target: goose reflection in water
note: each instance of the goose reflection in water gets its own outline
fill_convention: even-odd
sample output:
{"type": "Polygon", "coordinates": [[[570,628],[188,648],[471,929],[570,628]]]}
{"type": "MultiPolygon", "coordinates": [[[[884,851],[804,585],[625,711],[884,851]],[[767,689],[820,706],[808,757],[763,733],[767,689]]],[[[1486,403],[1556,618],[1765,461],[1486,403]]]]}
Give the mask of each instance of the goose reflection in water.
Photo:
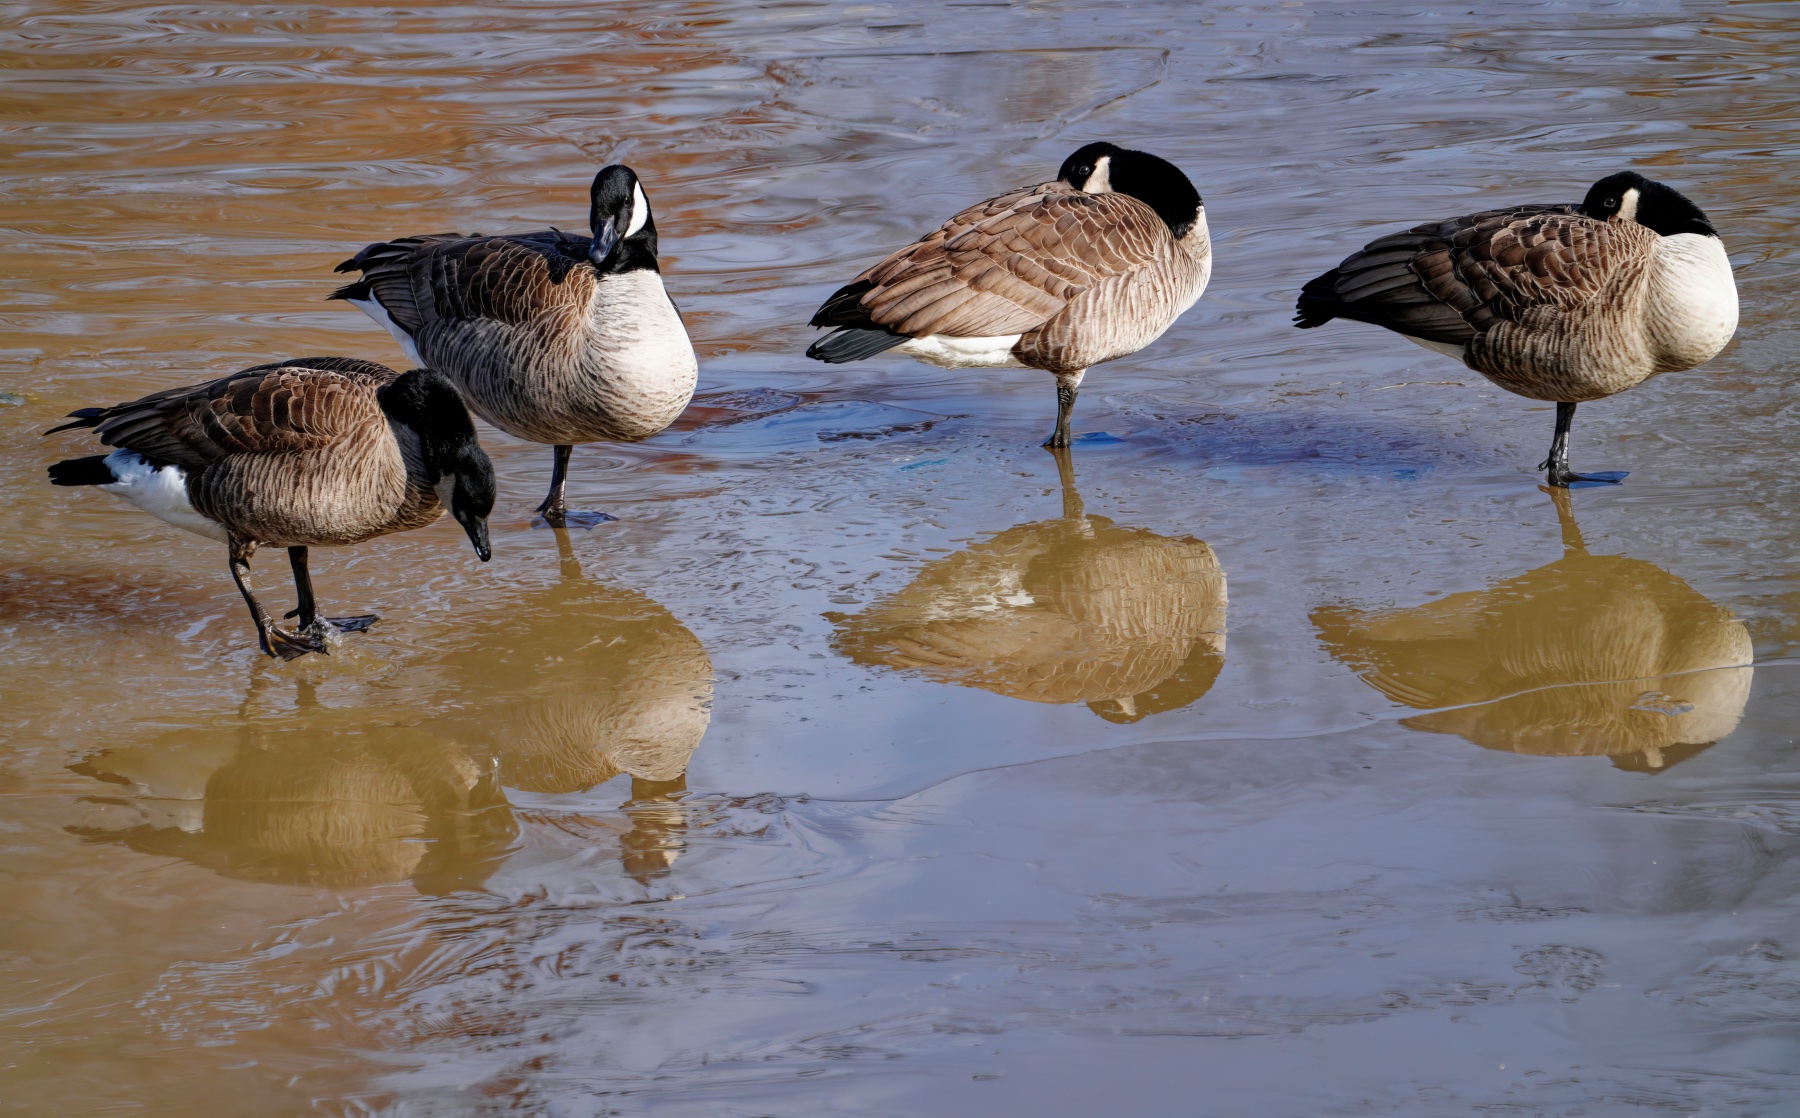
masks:
{"type": "Polygon", "coordinates": [[[1713,745],[1736,728],[1750,693],[1752,644],[1745,626],[1679,578],[1645,561],[1589,554],[1574,519],[1567,489],[1551,492],[1562,524],[1564,557],[1483,591],[1460,593],[1408,610],[1364,610],[1338,605],[1319,608],[1311,615],[1324,646],[1378,691],[1405,706],[1431,711],[1403,720],[1409,728],[1454,734],[1484,748],[1543,756],[1608,756],[1619,769],[1659,773],[1713,745]]]}
{"type": "Polygon", "coordinates": [[[1189,705],[1208,693],[1223,666],[1227,583],[1211,547],[1191,537],[1168,537],[1085,514],[1068,451],[1055,451],[1065,505],[1060,519],[1020,525],[924,567],[911,584],[856,615],[826,614],[838,626],[834,645],[854,662],[898,669],[940,681],[1041,703],[1083,703],[1108,722],[1128,722],[1189,705]]]}
{"type": "Polygon", "coordinates": [[[132,795],[114,803],[135,808],[146,821],[126,828],[71,827],[67,830],[91,841],[119,842],[141,852],[178,857],[235,879],[260,883],[354,888],[409,880],[427,895],[479,888],[512,847],[517,828],[492,767],[449,742],[414,730],[392,727],[337,728],[313,718],[310,725],[273,729],[241,724],[211,734],[190,732],[171,742],[101,751],[71,768],[98,780],[123,786],[132,795]]]}
{"type": "Polygon", "coordinates": [[[479,616],[466,621],[459,644],[438,657],[434,666],[447,683],[441,732],[497,760],[503,784],[532,794],[582,793],[625,773],[631,778],[630,800],[624,805],[632,826],[621,835],[621,860],[627,872],[642,882],[667,870],[682,853],[687,814],[681,804],[689,762],[710,724],[714,672],[707,652],[695,634],[659,603],[634,590],[590,580],[582,574],[564,530],[556,532],[563,578],[534,595],[505,601],[504,613],[485,624],[479,616]]]}

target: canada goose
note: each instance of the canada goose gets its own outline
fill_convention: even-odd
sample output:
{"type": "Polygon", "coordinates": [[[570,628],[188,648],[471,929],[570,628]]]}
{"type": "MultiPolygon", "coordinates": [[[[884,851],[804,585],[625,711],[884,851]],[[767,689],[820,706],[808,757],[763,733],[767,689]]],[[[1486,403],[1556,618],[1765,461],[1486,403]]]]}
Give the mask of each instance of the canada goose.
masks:
{"type": "Polygon", "coordinates": [[[1699,207],[1671,188],[1629,171],[1597,181],[1580,206],[1533,204],[1428,223],[1378,239],[1304,286],[1297,305],[1296,326],[1313,329],[1337,317],[1371,323],[1457,358],[1507,391],[1557,405],[1553,444],[1542,468],[1551,486],[1618,482],[1624,472],[1576,474],[1568,466],[1568,436],[1577,404],[1619,393],[1658,373],[1689,369],[1715,357],[1736,331],[1738,304],[1731,268],[1721,240],[1699,207]]]}
{"type": "Polygon", "coordinates": [[[400,374],[377,363],[329,356],[271,363],[193,386],[163,391],[130,403],[71,412],[76,421],[52,429],[93,428],[113,453],[58,462],[48,469],[53,485],[95,485],[178,527],[228,545],[230,570],[255,620],[263,652],[286,659],[327,650],[326,633],[365,630],[377,617],[322,618],[317,611],[308,570],[308,547],[351,544],[433,523],[448,507],[485,563],[491,556],[487,523],[495,492],[492,468],[455,387],[438,374],[422,369],[400,374]],[[298,594],[298,629],[289,633],[276,626],[253,593],[248,561],[260,546],[287,547],[298,594]]]}
{"type": "Polygon", "coordinates": [[[935,681],[976,688],[1030,701],[1056,704],[1082,702],[1106,721],[1128,722],[1193,703],[1210,690],[1224,662],[1226,579],[1211,548],[1197,539],[1166,537],[1085,514],[1065,449],[1056,453],[1064,487],[1064,518],[1021,525],[925,566],[909,585],[856,615],[826,614],[837,625],[834,646],[855,662],[913,672],[935,681]]]}
{"type": "Polygon", "coordinates": [[[1480,591],[1461,593],[1409,609],[1365,610],[1335,605],[1318,608],[1311,617],[1326,648],[1389,699],[1428,712],[1404,720],[1409,728],[1458,735],[1483,748],[1533,755],[1608,756],[1621,768],[1656,773],[1701,751],[1735,729],[1746,704],[1752,680],[1752,644],[1745,626],[1679,578],[1647,562],[1616,556],[1590,556],[1569,510],[1567,490],[1553,490],[1563,527],[1565,553],[1562,559],[1480,591]]]}
{"type": "Polygon", "coordinates": [[[83,839],[120,843],[146,853],[178,857],[239,881],[349,888],[410,880],[424,893],[436,894],[478,887],[510,847],[518,829],[492,769],[446,741],[406,728],[339,724],[311,717],[303,728],[268,731],[236,721],[211,731],[190,729],[152,745],[102,750],[70,768],[80,774],[123,787],[145,821],[126,828],[68,827],[83,839]]]}
{"type": "Polygon", "coordinates": [[[833,364],[860,360],[891,349],[942,368],[1037,368],[1055,374],[1059,419],[1046,447],[1066,447],[1076,394],[1088,367],[1135,353],[1155,340],[1202,295],[1211,270],[1211,246],[1201,197],[1181,170],[1160,157],[1094,142],[1067,157],[1054,180],[1010,192],[964,210],[924,238],[890,255],[830,296],[809,324],[836,329],[808,347],[807,356],[833,364]]]}
{"type": "Polygon", "coordinates": [[[697,360],[679,314],[664,289],[658,267],[656,225],[638,177],[624,165],[611,165],[598,172],[591,187],[591,238],[552,230],[501,236],[442,234],[407,237],[371,244],[335,269],[364,274],[328,297],[347,300],[389,331],[412,359],[455,380],[476,414],[512,436],[555,446],[550,493],[537,510],[549,526],[561,527],[569,520],[563,492],[573,444],[598,440],[639,441],[662,431],[684,410],[696,387],[697,360]]]}

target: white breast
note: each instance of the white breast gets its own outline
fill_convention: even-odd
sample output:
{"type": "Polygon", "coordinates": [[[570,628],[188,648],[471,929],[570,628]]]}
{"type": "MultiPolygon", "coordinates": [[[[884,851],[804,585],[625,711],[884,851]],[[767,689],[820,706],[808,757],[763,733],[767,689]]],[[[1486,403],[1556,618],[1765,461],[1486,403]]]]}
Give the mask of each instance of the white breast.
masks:
{"type": "Polygon", "coordinates": [[[698,367],[690,340],[657,272],[644,269],[599,278],[590,311],[595,349],[611,374],[659,389],[693,387],[698,367]]]}
{"type": "Polygon", "coordinates": [[[135,451],[122,449],[108,455],[104,462],[117,480],[98,487],[124,499],[144,511],[178,527],[221,543],[228,543],[227,530],[220,524],[204,516],[194,509],[187,496],[185,470],[172,464],[158,468],[135,451]]]}
{"type": "Polygon", "coordinates": [[[1721,240],[1717,237],[1690,233],[1659,238],[1645,311],[1645,329],[1663,370],[1689,369],[1714,357],[1734,335],[1738,320],[1738,300],[1730,264],[1721,240]]]}
{"type": "Polygon", "coordinates": [[[896,351],[926,363],[944,368],[1028,368],[1012,354],[1012,350],[1023,335],[959,337],[946,335],[930,335],[912,339],[896,347],[896,351]]]}

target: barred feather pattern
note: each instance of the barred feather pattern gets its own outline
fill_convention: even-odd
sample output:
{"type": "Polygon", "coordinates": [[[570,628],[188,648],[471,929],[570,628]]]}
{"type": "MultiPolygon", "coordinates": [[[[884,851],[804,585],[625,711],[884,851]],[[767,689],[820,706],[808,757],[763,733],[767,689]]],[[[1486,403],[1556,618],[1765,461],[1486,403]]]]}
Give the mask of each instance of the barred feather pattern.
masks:
{"type": "Polygon", "coordinates": [[[412,341],[424,363],[454,380],[475,412],[508,434],[540,443],[569,444],[601,440],[637,441],[664,430],[687,406],[697,381],[697,360],[679,315],[654,269],[602,275],[586,258],[591,239],[554,231],[501,237],[449,234],[405,238],[369,246],[338,270],[363,269],[363,279],[340,290],[333,297],[375,298],[412,341]]]}
{"type": "Polygon", "coordinates": [[[1331,316],[1374,323],[1416,338],[1464,347],[1464,363],[1505,389],[1532,399],[1578,403],[1613,395],[1659,373],[1689,368],[1711,357],[1731,332],[1699,350],[1659,336],[1658,267],[1662,236],[1630,220],[1599,221],[1561,205],[1517,207],[1424,224],[1377,240],[1305,286],[1301,299],[1301,323],[1315,325],[1331,316]]]}
{"type": "Polygon", "coordinates": [[[103,444],[128,449],[186,470],[188,498],[197,512],[221,524],[236,538],[266,546],[344,545],[433,523],[444,511],[426,476],[415,433],[388,419],[376,394],[399,374],[375,363],[332,358],[268,364],[199,385],[166,391],[90,414],[80,425],[95,427],[103,444]]]}

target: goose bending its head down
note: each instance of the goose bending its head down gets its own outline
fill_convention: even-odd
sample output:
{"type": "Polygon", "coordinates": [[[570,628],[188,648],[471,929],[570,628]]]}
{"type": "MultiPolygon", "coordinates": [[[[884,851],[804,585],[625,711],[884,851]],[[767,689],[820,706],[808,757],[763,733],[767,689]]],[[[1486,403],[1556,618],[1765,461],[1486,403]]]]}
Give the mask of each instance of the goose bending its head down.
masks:
{"type": "Polygon", "coordinates": [[[1201,197],[1183,172],[1158,156],[1093,142],[1067,157],[1055,180],[1012,191],[964,210],[931,233],[873,265],[828,298],[809,324],[836,328],[807,349],[807,356],[833,364],[860,360],[891,349],[943,368],[1037,368],[1055,374],[1059,401],[1056,429],[1045,446],[1068,446],[1070,414],[1087,368],[1135,353],[1156,339],[1201,296],[1211,271],[1210,240],[1201,197]]]}
{"type": "Polygon", "coordinates": [[[92,428],[112,453],[58,462],[48,469],[53,485],[95,485],[178,527],[228,545],[230,570],[255,620],[264,652],[288,660],[308,652],[327,652],[327,630],[362,631],[377,617],[323,618],[317,612],[307,565],[309,546],[350,544],[432,523],[450,510],[484,562],[491,557],[487,520],[496,493],[493,471],[455,386],[434,372],[420,369],[401,374],[373,362],[328,356],[273,363],[193,386],[160,392],[130,403],[70,412],[75,421],[53,429],[92,428]],[[248,560],[261,545],[287,547],[298,594],[298,630],[278,629],[253,593],[248,560]]]}
{"type": "Polygon", "coordinates": [[[1378,239],[1305,285],[1298,300],[1295,325],[1310,329],[1338,317],[1382,326],[1423,345],[1447,353],[1512,393],[1557,404],[1554,438],[1544,469],[1552,486],[1617,482],[1624,473],[1576,474],[1568,465],[1568,436],[1577,404],[1619,393],[1658,373],[1689,369],[1713,358],[1733,336],[1738,320],[1737,297],[1728,255],[1700,207],[1673,189],[1634,172],[1620,172],[1596,182],[1580,206],[1533,204],[1431,222],[1378,239]]]}
{"type": "Polygon", "coordinates": [[[455,381],[475,413],[510,435],[555,447],[551,491],[538,509],[547,523],[561,528],[569,518],[563,491],[573,444],[599,440],[638,441],[662,431],[686,408],[697,381],[696,359],[681,317],[661,284],[656,226],[642,186],[632,169],[614,164],[599,171],[590,191],[591,238],[552,230],[497,236],[454,234],[411,236],[369,245],[335,270],[362,272],[362,277],[329,296],[349,301],[390,332],[409,356],[455,381]]]}

